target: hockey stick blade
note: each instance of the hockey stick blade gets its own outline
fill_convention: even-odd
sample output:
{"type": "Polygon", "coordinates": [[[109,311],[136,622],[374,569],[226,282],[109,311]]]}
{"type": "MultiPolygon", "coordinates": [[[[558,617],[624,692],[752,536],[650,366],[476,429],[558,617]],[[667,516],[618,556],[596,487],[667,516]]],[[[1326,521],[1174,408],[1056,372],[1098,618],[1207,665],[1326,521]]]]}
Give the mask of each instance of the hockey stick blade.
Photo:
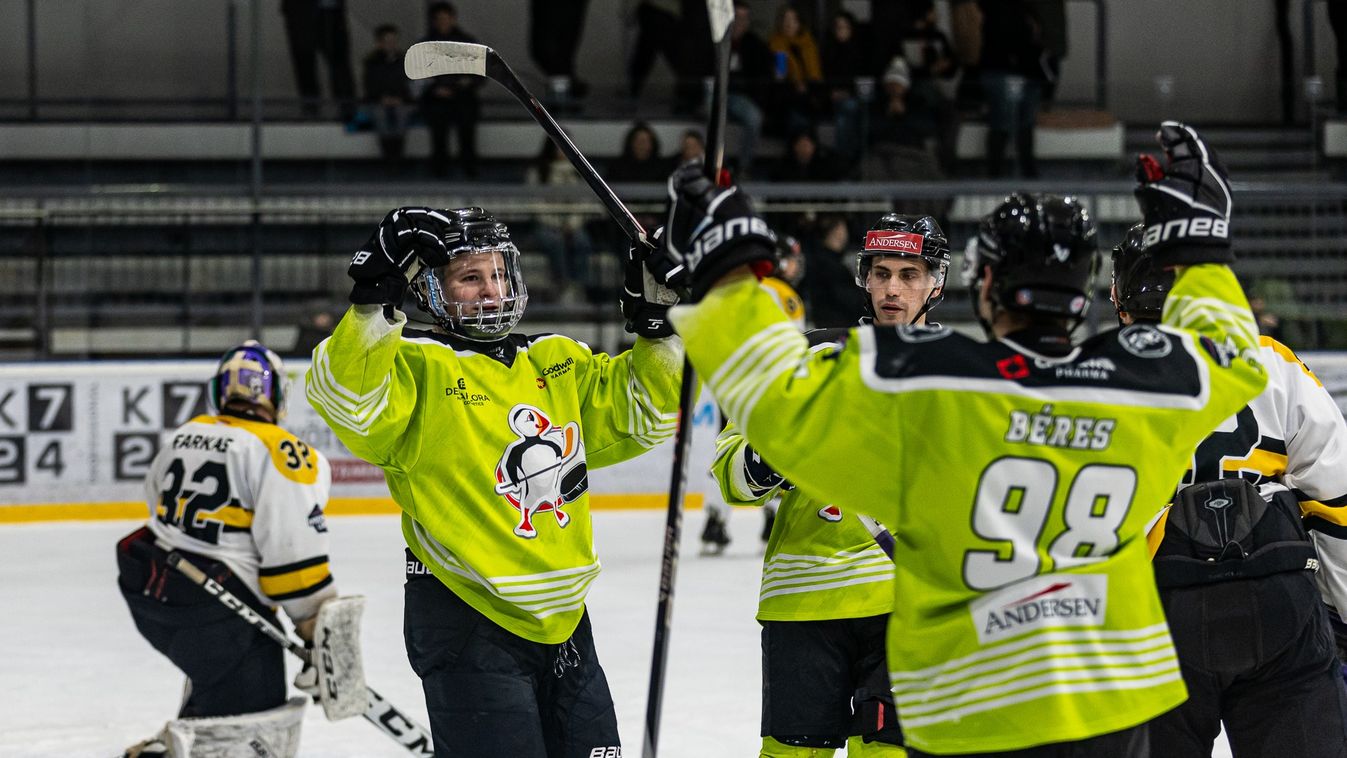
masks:
{"type": "Polygon", "coordinates": [[[492,49],[483,45],[461,42],[431,41],[413,44],[406,52],[404,62],[404,71],[408,78],[416,80],[443,75],[472,75],[485,77],[487,55],[492,49]]]}
{"type": "Polygon", "coordinates": [[[505,88],[523,105],[576,170],[627,237],[634,243],[649,245],[647,232],[616,195],[542,104],[525,87],[505,61],[490,47],[473,43],[438,41],[427,41],[414,44],[406,52],[403,69],[409,78],[418,79],[442,75],[470,75],[488,78],[505,88]]]}

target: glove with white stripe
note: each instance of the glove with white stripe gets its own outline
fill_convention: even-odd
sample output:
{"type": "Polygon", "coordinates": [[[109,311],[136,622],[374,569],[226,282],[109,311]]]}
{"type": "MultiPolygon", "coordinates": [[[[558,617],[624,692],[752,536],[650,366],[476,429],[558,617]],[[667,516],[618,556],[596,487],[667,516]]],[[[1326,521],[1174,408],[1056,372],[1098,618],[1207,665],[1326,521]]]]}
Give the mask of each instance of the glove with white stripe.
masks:
{"type": "Polygon", "coordinates": [[[432,267],[445,264],[450,258],[442,237],[452,223],[442,212],[426,207],[403,207],[389,212],[366,242],[355,253],[348,268],[348,274],[355,282],[349,300],[355,304],[397,304],[401,302],[409,277],[409,273],[415,264],[432,267]]]}
{"type": "Polygon", "coordinates": [[[1166,165],[1162,166],[1153,156],[1142,154],[1137,161],[1137,178],[1140,183],[1135,192],[1145,223],[1144,246],[1162,266],[1187,265],[1202,263],[1228,263],[1233,261],[1229,231],[1232,200],[1226,171],[1218,157],[1192,127],[1173,121],[1162,122],[1157,138],[1164,151],[1166,165]]]}
{"type": "MultiPolygon", "coordinates": [[[[627,332],[653,339],[668,337],[673,333],[667,314],[670,307],[678,302],[678,296],[674,291],[655,281],[644,264],[653,249],[645,244],[638,243],[630,246],[624,272],[624,285],[620,300],[622,313],[626,320],[625,328],[627,332]]],[[[663,227],[655,231],[652,240],[656,246],[661,244],[663,227]]]]}
{"type": "Polygon", "coordinates": [[[759,275],[770,274],[775,264],[775,236],[762,218],[754,213],[750,199],[735,186],[718,187],[703,175],[700,160],[682,165],[668,180],[669,204],[663,245],[658,246],[647,259],[647,266],[658,282],[674,288],[688,288],[691,302],[698,302],[720,278],[741,265],[750,264],[759,275]]]}

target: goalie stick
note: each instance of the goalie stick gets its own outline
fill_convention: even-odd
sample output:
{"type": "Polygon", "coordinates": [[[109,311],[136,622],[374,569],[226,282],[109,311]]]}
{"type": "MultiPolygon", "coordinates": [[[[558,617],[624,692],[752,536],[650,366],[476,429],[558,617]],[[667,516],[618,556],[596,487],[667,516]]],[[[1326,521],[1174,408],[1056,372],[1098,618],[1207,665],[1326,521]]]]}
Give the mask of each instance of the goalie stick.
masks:
{"type": "Polygon", "coordinates": [[[525,87],[505,61],[490,47],[474,43],[443,41],[427,41],[414,44],[405,52],[404,73],[411,79],[421,79],[443,75],[468,75],[489,78],[504,87],[525,107],[578,172],[629,239],[647,246],[651,245],[645,230],[565,133],[547,110],[525,87]]]}
{"type": "MultiPolygon", "coordinates": [[[[165,559],[170,565],[258,630],[306,663],[312,665],[312,651],[291,639],[286,633],[279,629],[177,552],[169,550],[165,559]]],[[[430,758],[434,756],[430,734],[395,706],[387,701],[371,688],[366,687],[367,704],[362,716],[413,754],[430,758]]]]}
{"type": "MultiPolygon", "coordinates": [[[[680,391],[678,421],[676,429],[662,560],[651,669],[648,691],[643,758],[656,758],[672,617],[672,605],[682,527],[685,488],[695,397],[696,378],[689,360],[685,357],[680,391]]],[[[730,50],[729,28],[734,14],[731,0],[708,0],[707,5],[712,41],[716,49],[716,70],[709,116],[704,167],[708,178],[714,183],[721,183],[723,166],[727,90],[730,50]]]]}

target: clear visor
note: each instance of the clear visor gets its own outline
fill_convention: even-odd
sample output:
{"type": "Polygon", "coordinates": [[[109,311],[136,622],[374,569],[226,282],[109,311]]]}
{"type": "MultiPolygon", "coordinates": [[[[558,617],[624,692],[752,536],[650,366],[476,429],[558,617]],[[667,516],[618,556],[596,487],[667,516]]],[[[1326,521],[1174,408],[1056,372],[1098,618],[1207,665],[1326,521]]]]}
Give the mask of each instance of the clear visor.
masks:
{"type": "Polygon", "coordinates": [[[924,258],[913,256],[863,256],[859,260],[856,284],[868,292],[903,291],[913,292],[930,290],[944,285],[946,267],[941,265],[932,269],[924,258]]]}

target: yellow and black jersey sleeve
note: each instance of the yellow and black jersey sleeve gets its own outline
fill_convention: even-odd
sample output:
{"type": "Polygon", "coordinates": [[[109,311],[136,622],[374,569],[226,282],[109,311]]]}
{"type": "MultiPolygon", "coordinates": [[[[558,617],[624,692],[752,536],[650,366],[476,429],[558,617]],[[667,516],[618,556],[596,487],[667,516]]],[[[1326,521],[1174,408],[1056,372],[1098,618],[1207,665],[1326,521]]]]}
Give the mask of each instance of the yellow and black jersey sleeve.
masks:
{"type": "Polygon", "coordinates": [[[259,570],[259,586],[267,596],[276,601],[286,601],[309,596],[331,585],[333,581],[327,554],[296,562],[277,566],[262,566],[259,570]]]}

